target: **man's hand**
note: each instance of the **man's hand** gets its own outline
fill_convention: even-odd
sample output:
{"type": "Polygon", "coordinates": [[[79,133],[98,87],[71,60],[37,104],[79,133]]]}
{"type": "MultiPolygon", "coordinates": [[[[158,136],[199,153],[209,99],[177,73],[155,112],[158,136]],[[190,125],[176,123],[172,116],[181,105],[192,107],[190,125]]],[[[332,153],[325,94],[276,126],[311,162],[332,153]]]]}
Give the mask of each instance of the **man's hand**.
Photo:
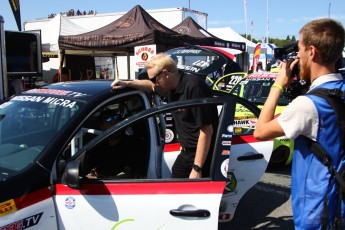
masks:
{"type": "Polygon", "coordinates": [[[119,89],[127,87],[126,81],[118,80],[120,79],[116,79],[112,82],[111,86],[113,90],[119,89]]]}
{"type": "Polygon", "coordinates": [[[275,83],[283,87],[284,88],[288,87],[291,83],[294,76],[291,76],[293,68],[298,64],[299,60],[300,59],[297,59],[293,60],[292,62],[292,60],[285,62],[281,62],[279,66],[279,70],[275,83]]]}
{"type": "Polygon", "coordinates": [[[189,176],[189,179],[193,179],[202,178],[202,172],[200,172],[202,171],[198,172],[193,169],[192,170],[189,176]]]}

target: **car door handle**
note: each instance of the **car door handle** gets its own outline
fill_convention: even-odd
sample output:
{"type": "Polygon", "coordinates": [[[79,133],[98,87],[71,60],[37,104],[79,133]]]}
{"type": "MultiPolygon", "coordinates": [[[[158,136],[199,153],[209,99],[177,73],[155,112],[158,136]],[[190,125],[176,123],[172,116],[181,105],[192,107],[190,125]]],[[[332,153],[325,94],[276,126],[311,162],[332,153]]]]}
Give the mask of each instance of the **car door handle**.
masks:
{"type": "Polygon", "coordinates": [[[253,160],[256,160],[264,158],[264,155],[262,154],[251,154],[253,155],[241,156],[236,159],[239,161],[253,160]]]}
{"type": "Polygon", "coordinates": [[[170,214],[174,216],[192,217],[208,217],[210,216],[210,212],[207,210],[202,209],[194,210],[186,210],[172,209],[174,210],[170,210],[170,214]]]}

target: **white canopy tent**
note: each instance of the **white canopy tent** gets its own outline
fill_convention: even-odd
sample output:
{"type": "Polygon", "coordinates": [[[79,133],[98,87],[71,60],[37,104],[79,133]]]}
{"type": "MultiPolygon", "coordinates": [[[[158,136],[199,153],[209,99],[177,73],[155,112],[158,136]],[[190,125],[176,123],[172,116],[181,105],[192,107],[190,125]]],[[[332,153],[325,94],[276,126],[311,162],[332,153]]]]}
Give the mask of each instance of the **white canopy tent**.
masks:
{"type": "Polygon", "coordinates": [[[57,14],[53,19],[49,20],[45,19],[41,23],[36,21],[34,22],[24,22],[24,31],[39,30],[41,31],[42,55],[49,58],[48,62],[43,63],[43,80],[46,82],[51,82],[52,78],[57,72],[60,65],[59,52],[59,47],[58,40],[60,35],[74,35],[83,33],[88,32],[88,30],[77,25],[69,20],[67,17],[60,14],[57,14]]]}
{"type": "Polygon", "coordinates": [[[249,53],[253,53],[256,45],[255,43],[245,38],[239,34],[230,27],[224,27],[220,28],[208,28],[208,31],[214,35],[222,39],[232,41],[245,42],[247,47],[247,52],[249,53]]]}
{"type": "Polygon", "coordinates": [[[34,30],[41,30],[41,34],[42,44],[45,46],[49,45],[49,51],[52,52],[58,52],[59,50],[58,39],[60,35],[74,35],[83,33],[88,32],[88,30],[81,27],[72,22],[64,16],[60,15],[62,14],[57,14],[54,18],[50,20],[46,20],[43,24],[38,23],[34,23],[26,22],[24,25],[24,29],[25,31],[34,30]]]}

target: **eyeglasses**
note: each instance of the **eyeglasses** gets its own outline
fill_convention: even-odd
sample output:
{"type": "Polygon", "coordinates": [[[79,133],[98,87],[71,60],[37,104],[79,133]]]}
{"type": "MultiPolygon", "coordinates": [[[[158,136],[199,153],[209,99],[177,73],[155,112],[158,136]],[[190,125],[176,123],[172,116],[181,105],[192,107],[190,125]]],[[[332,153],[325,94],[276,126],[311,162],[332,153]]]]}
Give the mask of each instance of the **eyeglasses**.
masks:
{"type": "Polygon", "coordinates": [[[119,114],[114,114],[116,115],[111,115],[104,118],[104,121],[108,123],[112,123],[110,122],[116,121],[118,122],[122,120],[122,116],[119,114]]]}
{"type": "Polygon", "coordinates": [[[164,70],[161,71],[156,75],[148,80],[152,81],[150,82],[156,83],[157,77],[164,72],[162,71],[164,70]]]}

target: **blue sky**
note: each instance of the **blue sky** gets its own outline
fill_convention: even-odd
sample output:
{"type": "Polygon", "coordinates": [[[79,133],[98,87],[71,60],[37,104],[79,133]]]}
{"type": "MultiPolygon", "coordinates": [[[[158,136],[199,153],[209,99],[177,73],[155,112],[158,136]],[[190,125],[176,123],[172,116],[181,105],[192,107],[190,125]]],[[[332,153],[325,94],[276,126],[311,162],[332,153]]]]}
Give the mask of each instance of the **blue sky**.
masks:
{"type": "MultiPolygon", "coordinates": [[[[71,9],[84,11],[95,10],[99,13],[124,12],[128,11],[136,5],[140,5],[146,10],[150,10],[164,8],[170,8],[183,7],[202,12],[207,13],[208,28],[231,27],[240,34],[244,33],[253,34],[253,38],[260,39],[266,36],[267,16],[269,23],[269,37],[285,39],[289,34],[290,38],[294,34],[298,40],[298,31],[304,24],[311,20],[324,17],[330,17],[339,21],[345,26],[345,0],[291,0],[287,1],[275,0],[247,0],[247,24],[245,19],[244,0],[175,0],[171,1],[163,0],[145,0],[141,1],[127,0],[123,1],[113,0],[20,0],[22,24],[27,20],[46,17],[52,13],[56,13],[65,12],[71,9]],[[251,21],[253,21],[253,29],[251,26],[251,21]]],[[[0,15],[5,19],[5,30],[18,30],[16,24],[10,5],[8,0],[0,0],[0,15]]]]}

